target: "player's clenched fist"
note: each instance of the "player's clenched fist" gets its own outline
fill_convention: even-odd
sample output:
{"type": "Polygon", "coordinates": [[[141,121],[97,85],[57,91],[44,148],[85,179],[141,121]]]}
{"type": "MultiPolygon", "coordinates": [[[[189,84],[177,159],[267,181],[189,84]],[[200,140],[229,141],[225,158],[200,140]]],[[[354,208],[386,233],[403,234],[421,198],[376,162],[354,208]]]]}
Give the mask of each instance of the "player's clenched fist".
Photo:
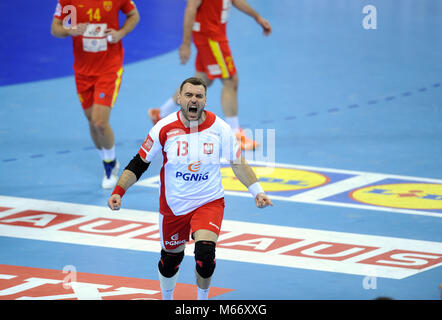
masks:
{"type": "Polygon", "coordinates": [[[261,193],[257,194],[255,199],[256,205],[259,208],[264,208],[270,205],[271,206],[273,206],[273,204],[269,197],[264,193],[261,193]]]}
{"type": "Polygon", "coordinates": [[[121,196],[118,194],[113,194],[108,200],[108,206],[109,206],[111,210],[119,210],[121,207],[121,196]]]}

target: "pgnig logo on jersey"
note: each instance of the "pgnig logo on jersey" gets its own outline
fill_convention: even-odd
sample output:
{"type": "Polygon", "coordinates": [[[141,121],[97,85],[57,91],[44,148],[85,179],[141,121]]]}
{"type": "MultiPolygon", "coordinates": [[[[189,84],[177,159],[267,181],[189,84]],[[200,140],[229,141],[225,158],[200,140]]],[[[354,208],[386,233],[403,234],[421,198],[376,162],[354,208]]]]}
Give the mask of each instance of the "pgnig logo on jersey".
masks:
{"type": "Polygon", "coordinates": [[[176,178],[181,178],[185,181],[204,181],[208,179],[209,174],[208,172],[204,173],[185,173],[178,171],[176,173],[176,178]]]}
{"type": "Polygon", "coordinates": [[[188,170],[192,172],[193,173],[185,173],[178,171],[176,173],[176,178],[181,178],[185,181],[203,181],[208,179],[209,172],[203,173],[196,173],[200,170],[201,166],[201,162],[197,161],[188,165],[188,170]]]}

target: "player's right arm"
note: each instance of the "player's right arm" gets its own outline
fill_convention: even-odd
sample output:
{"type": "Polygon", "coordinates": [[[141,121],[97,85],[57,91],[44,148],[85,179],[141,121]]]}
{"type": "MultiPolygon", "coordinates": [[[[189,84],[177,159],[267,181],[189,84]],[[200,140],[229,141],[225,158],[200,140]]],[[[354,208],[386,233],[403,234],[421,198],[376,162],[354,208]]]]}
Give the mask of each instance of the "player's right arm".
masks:
{"type": "Polygon", "coordinates": [[[183,32],[182,43],[179,48],[179,54],[181,63],[184,64],[189,60],[191,53],[191,47],[192,31],[195,20],[197,10],[203,0],[188,0],[185,11],[184,19],[183,32]]]}
{"type": "Polygon", "coordinates": [[[147,169],[151,163],[146,161],[137,154],[123,171],[112,194],[108,200],[108,206],[113,210],[119,210],[121,207],[121,199],[124,194],[132,185],[136,183],[141,176],[147,169]]]}
{"type": "Polygon", "coordinates": [[[51,27],[51,33],[54,37],[59,38],[65,38],[69,36],[76,36],[84,34],[86,29],[87,25],[86,23],[76,23],[76,13],[72,12],[72,5],[66,5],[66,0],[58,0],[58,2],[54,13],[52,22],[51,27]]]}
{"type": "Polygon", "coordinates": [[[119,210],[121,207],[121,199],[125,193],[132,185],[136,183],[149,166],[152,160],[161,149],[162,151],[162,145],[159,139],[159,133],[162,127],[157,123],[151,130],[141,146],[138,152],[129,163],[123,171],[112,194],[108,200],[108,206],[113,210],[119,210]]]}

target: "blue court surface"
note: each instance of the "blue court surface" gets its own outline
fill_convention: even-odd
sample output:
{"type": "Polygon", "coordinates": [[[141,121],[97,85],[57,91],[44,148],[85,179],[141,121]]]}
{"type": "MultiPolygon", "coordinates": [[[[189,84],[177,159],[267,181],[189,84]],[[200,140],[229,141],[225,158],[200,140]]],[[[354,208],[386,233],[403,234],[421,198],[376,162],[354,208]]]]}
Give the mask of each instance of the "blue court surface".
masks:
{"type": "MultiPolygon", "coordinates": [[[[442,2],[431,0],[248,0],[251,5],[272,23],[273,33],[266,38],[254,20],[232,7],[229,18],[228,35],[239,77],[239,123],[263,145],[253,153],[245,154],[275,206],[261,210],[233,177],[229,167],[222,167],[226,206],[217,252],[217,267],[212,281],[211,300],[370,300],[385,296],[398,300],[440,300],[442,279],[442,58],[442,2]]],[[[160,299],[157,265],[160,251],[158,228],[158,180],[162,160],[160,155],[138,182],[123,197],[123,209],[114,213],[106,207],[110,191],[101,189],[103,166],[90,138],[88,126],[76,94],[72,66],[72,40],[52,38],[49,27],[57,0],[31,1],[21,0],[1,2],[0,133],[0,299],[160,299]]],[[[135,0],[141,15],[140,25],[123,40],[126,54],[122,86],[110,120],[115,134],[117,156],[123,168],[131,160],[152,126],[146,111],[165,102],[182,80],[194,74],[195,49],[187,65],[179,65],[178,50],[180,46],[185,0],[135,0]]],[[[196,299],[193,244],[188,243],[175,294],[177,299],[196,299]]],[[[221,85],[218,80],[208,91],[208,109],[223,117],[220,102],[221,85]]]]}

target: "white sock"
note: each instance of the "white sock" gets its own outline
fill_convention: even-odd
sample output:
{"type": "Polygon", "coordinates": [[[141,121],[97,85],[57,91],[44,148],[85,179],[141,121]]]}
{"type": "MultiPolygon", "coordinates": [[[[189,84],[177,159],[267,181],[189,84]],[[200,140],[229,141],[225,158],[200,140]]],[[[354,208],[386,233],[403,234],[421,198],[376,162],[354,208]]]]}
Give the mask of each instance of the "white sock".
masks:
{"type": "Polygon", "coordinates": [[[197,300],[208,300],[209,290],[211,288],[203,289],[202,289],[197,286],[197,300]]]}
{"type": "Polygon", "coordinates": [[[170,289],[172,290],[161,290],[162,296],[162,300],[175,300],[173,299],[174,289],[170,289]]]}
{"type": "Polygon", "coordinates": [[[173,300],[173,295],[178,276],[179,272],[178,272],[173,276],[169,278],[165,277],[158,271],[159,278],[162,295],[162,299],[165,300],[173,300]]]}
{"type": "Polygon", "coordinates": [[[160,108],[160,117],[163,118],[167,116],[168,114],[172,113],[176,109],[178,105],[174,102],[173,98],[169,98],[160,108]]]}
{"type": "Polygon", "coordinates": [[[103,154],[103,160],[107,162],[111,162],[111,161],[115,160],[115,145],[110,149],[108,149],[102,148],[103,154]]]}
{"type": "Polygon", "coordinates": [[[225,120],[229,125],[235,133],[240,129],[238,116],[233,116],[235,117],[225,117],[225,120]]]}
{"type": "Polygon", "coordinates": [[[104,153],[103,149],[96,149],[102,161],[103,159],[104,161],[104,153]]]}

